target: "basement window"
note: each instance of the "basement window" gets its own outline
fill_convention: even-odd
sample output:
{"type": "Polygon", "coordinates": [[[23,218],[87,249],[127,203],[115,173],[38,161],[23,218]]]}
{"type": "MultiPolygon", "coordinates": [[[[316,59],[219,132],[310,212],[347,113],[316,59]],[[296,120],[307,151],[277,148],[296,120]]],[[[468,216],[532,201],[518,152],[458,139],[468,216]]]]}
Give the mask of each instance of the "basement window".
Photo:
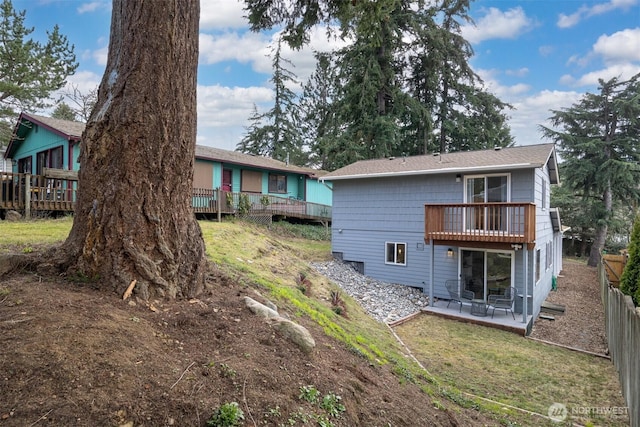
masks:
{"type": "Polygon", "coordinates": [[[406,265],[406,243],[390,242],[386,242],[386,251],[385,264],[406,265]]]}

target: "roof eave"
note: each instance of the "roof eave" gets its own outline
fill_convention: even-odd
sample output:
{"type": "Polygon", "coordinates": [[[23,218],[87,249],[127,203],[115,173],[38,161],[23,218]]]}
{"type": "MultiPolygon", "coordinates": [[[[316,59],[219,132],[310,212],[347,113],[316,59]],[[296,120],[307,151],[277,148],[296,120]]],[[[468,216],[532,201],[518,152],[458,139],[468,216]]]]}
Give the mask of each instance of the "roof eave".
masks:
{"type": "Polygon", "coordinates": [[[501,171],[506,170],[511,170],[532,169],[541,166],[536,164],[526,163],[522,163],[520,164],[512,164],[488,166],[483,166],[447,168],[428,170],[418,170],[397,172],[390,172],[366,174],[361,174],[337,176],[333,177],[329,176],[320,178],[320,181],[331,181],[355,179],[377,178],[410,176],[429,175],[447,174],[452,173],[485,172],[501,171]]]}
{"type": "Polygon", "coordinates": [[[213,157],[210,157],[202,155],[195,155],[195,158],[201,160],[217,162],[224,164],[231,164],[241,166],[254,168],[259,169],[277,171],[282,172],[293,173],[310,177],[314,177],[316,176],[313,172],[299,171],[286,169],[286,167],[280,168],[273,166],[268,166],[252,164],[247,162],[229,160],[225,160],[213,157]]]}

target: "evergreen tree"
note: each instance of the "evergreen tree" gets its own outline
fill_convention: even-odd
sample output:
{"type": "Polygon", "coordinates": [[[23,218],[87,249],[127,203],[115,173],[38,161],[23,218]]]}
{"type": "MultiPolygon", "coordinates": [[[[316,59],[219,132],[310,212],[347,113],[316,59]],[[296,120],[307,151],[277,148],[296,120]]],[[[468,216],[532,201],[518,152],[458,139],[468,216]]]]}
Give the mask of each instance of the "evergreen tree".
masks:
{"type": "Polygon", "coordinates": [[[285,64],[292,65],[290,61],[281,56],[281,43],[280,39],[272,53],[273,76],[270,80],[274,88],[274,105],[272,109],[261,115],[257,114],[257,108],[251,118],[252,125],[248,133],[238,145],[238,149],[243,152],[270,157],[282,161],[289,162],[299,165],[307,164],[308,158],[303,149],[301,136],[299,131],[297,105],[297,96],[290,87],[298,84],[296,75],[285,67],[285,64]]]}
{"type": "Polygon", "coordinates": [[[637,216],[634,222],[630,243],[628,250],[628,259],[621,277],[619,287],[620,291],[627,295],[631,296],[636,306],[640,305],[640,216],[637,216]]]}
{"type": "Polygon", "coordinates": [[[593,207],[595,234],[588,262],[590,266],[596,266],[600,260],[600,253],[604,247],[607,238],[608,228],[612,218],[615,201],[628,201],[635,204],[640,200],[640,192],[637,185],[638,177],[637,163],[640,159],[638,140],[640,135],[640,73],[625,81],[619,81],[616,77],[606,82],[600,79],[599,94],[586,93],[579,101],[569,108],[554,111],[550,119],[553,126],[560,129],[542,128],[543,134],[559,144],[560,152],[566,165],[563,183],[580,195],[584,204],[593,207]]]}
{"type": "Polygon", "coordinates": [[[265,2],[261,0],[244,0],[253,31],[284,24],[283,40],[298,48],[307,41],[307,30],[319,23],[339,23],[339,36],[351,38],[354,43],[334,53],[335,76],[330,105],[332,124],[330,137],[311,145],[314,157],[322,159],[323,166],[331,170],[361,159],[420,154],[432,151],[454,151],[512,145],[512,140],[503,110],[511,107],[480,88],[481,80],[470,68],[468,61],[472,54],[471,46],[460,34],[460,21],[468,21],[469,0],[443,0],[436,2],[401,0],[381,0],[374,2],[347,2],[332,0],[265,2]],[[437,17],[442,23],[436,24],[437,17]]]}
{"type": "Polygon", "coordinates": [[[0,124],[1,139],[8,139],[10,135],[5,134],[12,128],[6,123],[15,119],[15,115],[24,110],[32,111],[41,109],[51,105],[49,98],[51,93],[63,87],[67,77],[73,74],[78,66],[74,52],[74,45],[70,46],[66,37],[60,33],[57,24],[51,31],[47,31],[47,40],[44,44],[29,38],[34,29],[24,26],[26,11],[16,12],[10,0],[3,0],[0,6],[0,124]]]}
{"type": "Polygon", "coordinates": [[[416,12],[416,17],[421,23],[407,61],[410,73],[407,79],[407,85],[412,96],[417,99],[429,110],[435,131],[431,133],[426,127],[422,136],[425,152],[433,151],[442,152],[464,151],[491,148],[496,146],[505,147],[513,144],[504,110],[512,107],[491,94],[481,89],[482,80],[471,68],[468,63],[473,53],[471,46],[460,34],[461,21],[470,22],[472,18],[468,17],[469,0],[443,0],[434,4],[431,10],[416,12]],[[441,17],[439,25],[433,21],[434,16],[441,17]]]}
{"type": "Polygon", "coordinates": [[[335,64],[330,54],[317,52],[313,54],[316,59],[316,69],[304,86],[302,95],[299,102],[301,119],[300,123],[303,142],[309,153],[309,164],[324,170],[331,170],[335,169],[332,164],[332,151],[336,137],[339,133],[335,112],[333,107],[336,85],[335,64]]]}
{"type": "Polygon", "coordinates": [[[53,118],[71,121],[76,121],[76,114],[70,106],[63,102],[60,102],[56,107],[53,112],[51,116],[53,118]]]}

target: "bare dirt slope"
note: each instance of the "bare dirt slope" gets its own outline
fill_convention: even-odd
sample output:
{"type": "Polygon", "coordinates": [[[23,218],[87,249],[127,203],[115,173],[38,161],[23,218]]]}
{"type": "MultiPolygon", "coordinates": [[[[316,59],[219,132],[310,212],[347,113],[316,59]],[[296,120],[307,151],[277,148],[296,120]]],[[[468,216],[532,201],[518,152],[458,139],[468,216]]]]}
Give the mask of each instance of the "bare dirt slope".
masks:
{"type": "MultiPolygon", "coordinates": [[[[452,426],[497,425],[495,421],[472,409],[463,409],[449,402],[446,409],[436,409],[428,396],[412,384],[401,384],[388,367],[371,364],[324,334],[317,325],[305,318],[299,319],[313,334],[318,347],[307,356],[246,308],[242,296],[255,295],[253,290],[228,279],[212,268],[208,278],[209,292],[198,300],[156,304],[154,311],[139,302],[134,306],[94,285],[26,274],[0,278],[0,426],[204,426],[216,408],[223,403],[237,402],[245,415],[244,425],[318,425],[323,416],[336,426],[452,426]],[[341,396],[345,409],[341,417],[331,417],[318,406],[300,399],[300,386],[311,385],[323,395],[331,393],[341,396]]],[[[285,307],[280,310],[295,316],[285,307]]]]}
{"type": "Polygon", "coordinates": [[[558,278],[557,291],[551,291],[547,299],[549,302],[565,306],[565,315],[552,315],[556,320],[547,320],[539,318],[535,322],[531,336],[563,345],[605,355],[607,351],[607,346],[604,321],[604,312],[601,300],[596,268],[587,266],[585,262],[569,259],[563,259],[563,270],[558,278]]]}

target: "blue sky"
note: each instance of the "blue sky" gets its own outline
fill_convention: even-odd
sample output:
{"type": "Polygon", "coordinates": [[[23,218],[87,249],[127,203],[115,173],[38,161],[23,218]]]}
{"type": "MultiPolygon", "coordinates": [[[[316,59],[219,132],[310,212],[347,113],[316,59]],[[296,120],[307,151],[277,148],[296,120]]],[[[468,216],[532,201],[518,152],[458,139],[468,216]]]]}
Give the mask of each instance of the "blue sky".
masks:
{"type": "MultiPolygon", "coordinates": [[[[569,107],[587,92],[596,92],[598,79],[627,78],[640,71],[640,0],[478,0],[472,3],[471,15],[476,24],[463,26],[462,33],[472,44],[475,54],[471,61],[472,68],[484,79],[486,88],[517,109],[510,112],[510,124],[517,146],[549,141],[542,140],[538,128],[551,114],[550,110],[569,107]]],[[[252,33],[248,31],[241,2],[234,0],[201,0],[200,57],[198,80],[198,144],[233,150],[242,137],[254,104],[264,111],[271,107],[273,95],[269,83],[271,64],[268,54],[275,35],[271,33],[252,33]]],[[[102,0],[12,0],[16,10],[26,10],[26,25],[36,27],[32,37],[41,39],[56,23],[74,46],[80,66],[75,74],[68,81],[85,93],[99,84],[106,64],[111,8],[111,2],[102,0]]],[[[298,51],[284,50],[284,56],[296,65],[292,70],[303,83],[314,69],[312,50],[328,50],[338,44],[326,40],[323,29],[312,34],[311,47],[298,51]]]]}

